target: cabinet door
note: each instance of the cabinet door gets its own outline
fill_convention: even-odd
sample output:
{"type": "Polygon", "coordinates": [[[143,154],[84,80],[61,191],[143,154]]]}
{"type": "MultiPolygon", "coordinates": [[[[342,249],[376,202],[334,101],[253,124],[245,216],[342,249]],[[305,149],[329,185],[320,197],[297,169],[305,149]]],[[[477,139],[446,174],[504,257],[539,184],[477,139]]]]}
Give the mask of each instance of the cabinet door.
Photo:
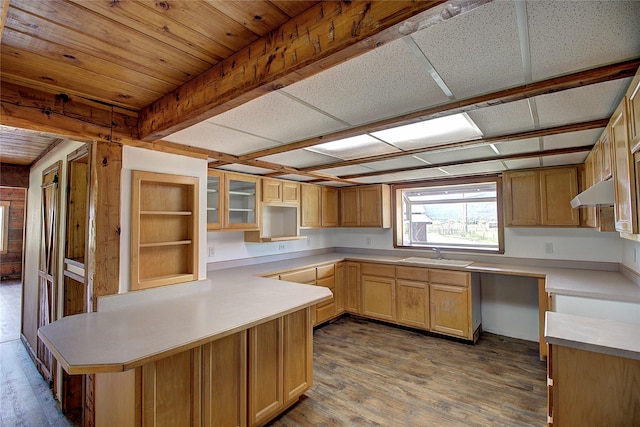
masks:
{"type": "Polygon", "coordinates": [[[615,171],[614,175],[615,181],[614,185],[615,193],[615,226],[617,231],[635,234],[638,230],[636,219],[636,191],[634,175],[634,165],[629,144],[629,139],[627,123],[626,98],[616,110],[610,121],[610,137],[614,153],[614,157],[615,171]]]}
{"type": "Polygon", "coordinates": [[[335,295],[335,276],[331,275],[330,277],[325,277],[317,279],[317,286],[323,286],[329,288],[334,295],[334,297],[326,301],[317,304],[316,317],[316,322],[321,323],[327,320],[332,318],[336,316],[335,295]]]}
{"type": "Polygon", "coordinates": [[[356,227],[360,225],[359,198],[358,188],[345,188],[340,190],[340,226],[345,227],[356,227]]]}
{"type": "Polygon", "coordinates": [[[260,187],[259,182],[260,178],[246,175],[231,173],[225,173],[225,215],[224,228],[236,230],[255,230],[259,229],[259,217],[257,208],[260,197],[260,187]]]}
{"type": "Polygon", "coordinates": [[[429,328],[429,287],[427,283],[418,282],[401,279],[397,279],[396,289],[397,309],[396,307],[397,319],[397,323],[426,330],[429,328]]]}
{"type": "Polygon", "coordinates": [[[224,207],[224,181],[223,172],[213,170],[209,170],[207,180],[207,230],[219,230],[222,228],[224,207]]]}
{"type": "Polygon", "coordinates": [[[504,200],[505,226],[532,226],[540,224],[540,191],[538,171],[504,172],[504,200]]]}
{"type": "Polygon", "coordinates": [[[541,224],[553,226],[575,226],[579,225],[579,210],[571,207],[570,202],[578,193],[578,185],[577,170],[574,166],[567,168],[544,169],[539,171],[541,192],[541,224]]]}
{"type": "MultiPolygon", "coordinates": [[[[594,151],[592,151],[585,161],[585,164],[578,168],[579,183],[580,185],[579,189],[583,191],[593,185],[592,175],[594,168],[594,151]]],[[[596,228],[597,224],[596,207],[579,207],[580,217],[580,225],[584,227],[596,228]]]]}
{"type": "Polygon", "coordinates": [[[284,316],[283,321],[283,368],[284,378],[283,382],[284,390],[284,405],[286,406],[295,401],[307,390],[312,386],[312,357],[313,353],[312,348],[312,327],[310,321],[310,309],[307,308],[284,316]]]}
{"type": "Polygon", "coordinates": [[[301,184],[301,227],[319,227],[322,225],[321,220],[321,187],[316,185],[306,184],[301,184]]]}
{"type": "Polygon", "coordinates": [[[348,262],[345,264],[346,306],[346,310],[351,313],[360,314],[360,267],[359,263],[352,262],[348,262]]]}
{"type": "Polygon", "coordinates": [[[299,183],[283,181],[282,184],[282,202],[285,203],[298,205],[300,202],[300,185],[299,183]]]}
{"type": "Polygon", "coordinates": [[[600,163],[599,164],[599,174],[595,177],[598,179],[595,181],[601,181],[606,180],[612,177],[613,171],[613,154],[611,140],[609,136],[609,129],[607,128],[602,135],[599,141],[599,151],[598,155],[600,163]]]}
{"type": "Polygon", "coordinates": [[[344,262],[336,263],[335,270],[335,290],[334,294],[336,314],[342,314],[345,310],[345,281],[344,277],[345,271],[344,262]]]}
{"type": "Polygon", "coordinates": [[[430,286],[430,316],[431,330],[449,335],[471,339],[469,309],[470,305],[468,288],[456,286],[437,284],[432,283],[430,286]]]}
{"type": "Polygon", "coordinates": [[[360,226],[365,227],[382,227],[382,207],[381,186],[368,186],[359,188],[359,208],[360,226]]]}
{"type": "Polygon", "coordinates": [[[248,333],[249,363],[248,381],[249,391],[248,395],[249,419],[249,425],[253,426],[264,423],[284,408],[283,378],[283,317],[250,328],[248,333]]]}
{"type": "Polygon", "coordinates": [[[337,227],[338,225],[339,212],[338,207],[338,189],[330,187],[322,187],[321,217],[321,223],[322,227],[337,227]]]}
{"type": "Polygon", "coordinates": [[[273,202],[283,202],[283,183],[277,180],[262,178],[262,201],[266,203],[273,202]]]}
{"type": "Polygon", "coordinates": [[[628,104],[629,126],[629,131],[630,145],[635,151],[639,150],[634,148],[640,144],[640,75],[637,75],[633,80],[629,90],[628,104]]]}
{"type": "Polygon", "coordinates": [[[395,321],[395,279],[387,277],[370,276],[362,275],[361,280],[362,306],[362,314],[371,317],[391,321],[395,321]]]}
{"type": "Polygon", "coordinates": [[[246,330],[232,335],[213,341],[202,346],[202,425],[207,427],[224,426],[247,426],[247,420],[247,338],[246,330]]]}

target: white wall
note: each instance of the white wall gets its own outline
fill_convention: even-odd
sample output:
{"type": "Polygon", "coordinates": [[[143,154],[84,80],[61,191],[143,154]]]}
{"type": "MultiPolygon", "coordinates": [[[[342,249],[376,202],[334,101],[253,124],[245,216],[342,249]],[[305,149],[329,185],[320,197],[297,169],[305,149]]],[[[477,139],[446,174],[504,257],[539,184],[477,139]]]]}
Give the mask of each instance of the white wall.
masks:
{"type": "Polygon", "coordinates": [[[622,263],[627,267],[633,270],[640,275],[640,242],[633,241],[625,239],[621,239],[621,255],[622,263]]]}
{"type": "MultiPolygon", "coordinates": [[[[121,221],[120,260],[120,275],[119,292],[127,292],[130,288],[130,247],[131,221],[131,170],[139,170],[196,177],[200,178],[199,211],[203,214],[199,215],[199,230],[206,230],[206,202],[207,164],[206,160],[132,147],[124,145],[122,157],[121,188],[121,221]]],[[[199,267],[198,276],[201,280],[206,278],[206,253],[207,244],[206,239],[201,238],[199,242],[199,267]]],[[[204,231],[199,234],[204,236],[204,231]]]]}

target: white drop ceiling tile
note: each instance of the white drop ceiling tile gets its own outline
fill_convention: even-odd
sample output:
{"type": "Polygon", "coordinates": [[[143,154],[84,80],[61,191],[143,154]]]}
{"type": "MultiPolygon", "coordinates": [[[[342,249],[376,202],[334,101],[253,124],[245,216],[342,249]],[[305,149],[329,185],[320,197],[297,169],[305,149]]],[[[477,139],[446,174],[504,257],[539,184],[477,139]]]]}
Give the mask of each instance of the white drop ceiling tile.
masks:
{"type": "Polygon", "coordinates": [[[336,158],[317,153],[304,149],[300,149],[271,155],[258,158],[260,160],[298,168],[313,166],[318,165],[335,162],[341,160],[336,158]]]}
{"type": "Polygon", "coordinates": [[[287,175],[282,175],[277,178],[282,179],[289,180],[293,181],[304,182],[310,181],[318,179],[316,178],[307,176],[292,174],[285,174],[287,175]]]}
{"type": "Polygon", "coordinates": [[[329,156],[333,156],[345,160],[349,160],[367,156],[372,156],[399,152],[399,149],[391,145],[381,142],[370,135],[366,134],[345,139],[322,144],[316,146],[308,147],[307,150],[312,151],[329,156]]]}
{"type": "Polygon", "coordinates": [[[376,176],[357,178],[353,180],[363,184],[391,183],[396,182],[400,180],[398,174],[388,174],[384,175],[376,176]]]}
{"type": "Polygon", "coordinates": [[[610,117],[630,83],[630,78],[606,82],[535,97],[541,127],[545,127],[605,118],[610,117]]]}
{"type": "Polygon", "coordinates": [[[554,149],[592,145],[598,140],[605,128],[600,128],[596,129],[547,136],[543,137],[544,150],[554,149]]]}
{"type": "Polygon", "coordinates": [[[219,169],[221,169],[236,172],[251,174],[258,175],[262,175],[274,172],[274,170],[256,167],[247,165],[237,164],[231,164],[229,165],[220,166],[219,169]]]}
{"type": "Polygon", "coordinates": [[[332,181],[326,181],[321,184],[321,185],[329,187],[343,187],[352,186],[353,184],[346,183],[342,182],[332,181]]]}
{"type": "Polygon", "coordinates": [[[544,167],[565,165],[578,164],[584,163],[589,152],[584,152],[582,153],[577,153],[565,154],[553,156],[549,156],[543,157],[543,165],[544,167]]]}
{"type": "Polygon", "coordinates": [[[508,160],[504,161],[509,170],[513,170],[533,168],[537,168],[541,166],[539,158],[529,158],[527,159],[508,160]]]}
{"type": "Polygon", "coordinates": [[[496,155],[496,153],[487,145],[441,151],[429,152],[417,155],[416,156],[432,164],[436,164],[445,163],[483,158],[496,155]]]}
{"type": "Polygon", "coordinates": [[[580,69],[591,68],[596,66],[619,61],[637,56],[640,49],[640,2],[635,1],[527,1],[528,26],[533,79],[539,80],[580,69]]]}
{"type": "Polygon", "coordinates": [[[284,143],[295,141],[326,133],[333,132],[346,127],[343,123],[317,111],[278,92],[271,92],[235,108],[206,120],[211,123],[217,124],[284,143]]]}
{"type": "Polygon", "coordinates": [[[353,125],[356,125],[402,114],[411,111],[446,102],[447,98],[434,82],[427,70],[406,45],[403,40],[396,40],[285,88],[286,92],[353,125]]]}
{"type": "Polygon", "coordinates": [[[485,136],[492,136],[518,132],[533,129],[534,124],[529,105],[528,100],[523,100],[482,108],[467,113],[469,116],[482,131],[485,136]]]}
{"type": "Polygon", "coordinates": [[[418,166],[425,165],[425,163],[417,159],[412,156],[403,156],[401,157],[379,161],[366,163],[362,164],[364,166],[374,170],[391,170],[401,168],[418,166]]]}
{"type": "Polygon", "coordinates": [[[367,173],[372,172],[372,169],[367,168],[359,165],[353,165],[349,166],[346,166],[334,168],[322,169],[317,172],[335,176],[351,175],[354,174],[367,173]]]}
{"type": "Polygon", "coordinates": [[[515,2],[498,1],[483,6],[449,20],[443,24],[431,26],[412,35],[415,40],[457,99],[461,99],[523,83],[523,74],[515,7],[515,2]]]}
{"type": "Polygon", "coordinates": [[[192,126],[188,128],[165,137],[163,140],[222,152],[228,154],[239,155],[272,147],[278,145],[278,142],[218,126],[205,121],[192,126]]]}
{"type": "Polygon", "coordinates": [[[412,171],[404,172],[397,173],[395,174],[399,181],[401,181],[427,179],[440,178],[450,176],[436,168],[426,168],[412,171]]]}
{"type": "Polygon", "coordinates": [[[505,170],[502,162],[496,161],[490,162],[484,162],[460,165],[448,166],[442,168],[443,170],[452,175],[468,175],[489,173],[496,172],[501,172],[505,170]]]}
{"type": "Polygon", "coordinates": [[[522,153],[535,152],[540,151],[540,146],[538,138],[528,138],[530,139],[507,141],[503,142],[494,144],[498,150],[500,154],[505,155],[515,154],[522,153]]]}

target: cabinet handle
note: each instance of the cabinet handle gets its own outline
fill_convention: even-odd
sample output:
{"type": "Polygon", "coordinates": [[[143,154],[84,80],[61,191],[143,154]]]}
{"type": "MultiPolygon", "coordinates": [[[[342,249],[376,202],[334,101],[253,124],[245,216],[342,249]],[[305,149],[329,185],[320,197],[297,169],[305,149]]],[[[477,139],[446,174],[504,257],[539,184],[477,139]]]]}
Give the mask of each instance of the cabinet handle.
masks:
{"type": "Polygon", "coordinates": [[[547,386],[553,386],[553,379],[548,377],[547,378],[547,386]]]}

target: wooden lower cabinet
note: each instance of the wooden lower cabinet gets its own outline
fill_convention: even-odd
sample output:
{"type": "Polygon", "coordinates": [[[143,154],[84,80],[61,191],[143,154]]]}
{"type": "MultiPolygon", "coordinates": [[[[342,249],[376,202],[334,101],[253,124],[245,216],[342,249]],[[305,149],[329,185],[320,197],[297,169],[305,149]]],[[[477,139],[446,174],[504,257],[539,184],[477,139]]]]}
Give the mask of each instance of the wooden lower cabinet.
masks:
{"type": "Polygon", "coordinates": [[[336,315],[340,315],[345,312],[346,306],[345,302],[346,298],[345,279],[344,275],[345,273],[345,262],[340,262],[335,265],[335,290],[334,294],[335,302],[336,315]]]}
{"type": "Polygon", "coordinates": [[[390,321],[395,321],[395,278],[362,275],[361,280],[362,307],[361,314],[368,317],[390,321]]]}
{"type": "Polygon", "coordinates": [[[123,372],[95,374],[95,426],[200,426],[259,426],[265,424],[295,402],[312,384],[312,343],[311,308],[306,308],[202,345],[123,372]]]}
{"type": "Polygon", "coordinates": [[[430,283],[429,287],[430,293],[430,330],[436,332],[475,341],[479,337],[481,321],[479,275],[470,273],[455,271],[430,269],[430,283]]]}
{"type": "Polygon", "coordinates": [[[355,314],[361,314],[360,297],[360,264],[357,262],[346,262],[344,275],[346,292],[346,311],[355,314]]]}
{"type": "Polygon", "coordinates": [[[316,285],[326,287],[330,289],[334,296],[334,297],[326,301],[320,303],[316,305],[316,319],[315,324],[319,324],[336,317],[336,290],[335,285],[336,281],[335,276],[335,264],[330,265],[317,267],[317,276],[316,285]]]}
{"type": "Polygon", "coordinates": [[[430,326],[429,311],[429,287],[428,283],[419,282],[401,279],[396,279],[396,319],[398,324],[404,325],[416,328],[428,330],[430,326]]]}
{"type": "Polygon", "coordinates": [[[549,425],[556,427],[609,426],[626,427],[637,426],[640,419],[640,360],[604,354],[558,345],[550,345],[549,370],[549,397],[548,401],[549,425]]]}

